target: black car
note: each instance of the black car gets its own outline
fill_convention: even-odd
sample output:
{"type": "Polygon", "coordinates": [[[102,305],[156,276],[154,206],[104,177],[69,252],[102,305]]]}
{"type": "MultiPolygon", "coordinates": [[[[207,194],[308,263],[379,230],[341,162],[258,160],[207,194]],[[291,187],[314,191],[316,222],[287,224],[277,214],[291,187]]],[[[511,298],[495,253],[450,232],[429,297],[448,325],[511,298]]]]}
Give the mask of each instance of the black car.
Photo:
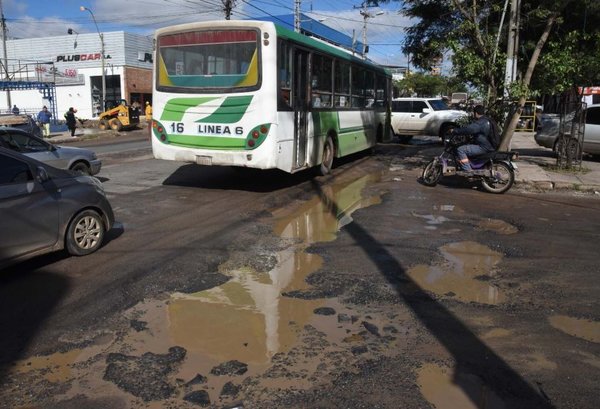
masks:
{"type": "Polygon", "coordinates": [[[113,210],[107,199],[101,183],[98,179],[75,172],[58,169],[10,150],[0,147],[0,268],[31,257],[66,248],[70,254],[80,256],[94,252],[101,246],[106,232],[111,229],[114,222],[113,210]]]}

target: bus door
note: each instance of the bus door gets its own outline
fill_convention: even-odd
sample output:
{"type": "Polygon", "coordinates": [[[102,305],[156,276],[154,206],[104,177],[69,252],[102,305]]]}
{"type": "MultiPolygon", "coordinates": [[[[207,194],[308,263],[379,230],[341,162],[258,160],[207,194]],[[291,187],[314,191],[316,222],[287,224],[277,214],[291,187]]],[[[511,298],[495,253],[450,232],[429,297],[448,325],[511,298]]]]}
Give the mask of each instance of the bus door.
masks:
{"type": "Polygon", "coordinates": [[[293,105],[294,111],[294,169],[305,167],[306,163],[308,136],[308,97],[309,71],[309,55],[308,51],[296,48],[294,52],[294,80],[293,91],[294,101],[293,105]]]}

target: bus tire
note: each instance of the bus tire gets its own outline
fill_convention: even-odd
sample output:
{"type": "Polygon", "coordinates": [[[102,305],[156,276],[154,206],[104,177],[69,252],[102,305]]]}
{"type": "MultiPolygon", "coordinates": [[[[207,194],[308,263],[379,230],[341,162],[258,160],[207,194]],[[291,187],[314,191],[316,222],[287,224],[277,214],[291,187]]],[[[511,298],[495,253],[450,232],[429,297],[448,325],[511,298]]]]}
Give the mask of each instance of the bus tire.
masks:
{"type": "Polygon", "coordinates": [[[323,149],[322,161],[319,169],[319,173],[324,176],[330,173],[333,167],[333,162],[335,155],[335,147],[332,136],[328,135],[325,142],[323,149]]]}

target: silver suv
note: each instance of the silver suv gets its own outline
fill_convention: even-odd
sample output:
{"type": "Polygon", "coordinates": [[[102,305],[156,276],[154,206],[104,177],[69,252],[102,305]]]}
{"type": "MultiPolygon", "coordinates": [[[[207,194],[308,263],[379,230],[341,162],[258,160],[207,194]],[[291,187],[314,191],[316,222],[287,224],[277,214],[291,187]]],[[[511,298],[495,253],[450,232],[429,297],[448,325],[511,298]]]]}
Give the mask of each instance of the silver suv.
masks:
{"type": "Polygon", "coordinates": [[[441,98],[397,98],[392,100],[392,107],[391,124],[393,133],[399,137],[402,143],[406,143],[414,136],[439,136],[441,139],[445,133],[450,129],[458,126],[458,122],[462,119],[467,117],[468,115],[465,111],[451,110],[441,98]]]}

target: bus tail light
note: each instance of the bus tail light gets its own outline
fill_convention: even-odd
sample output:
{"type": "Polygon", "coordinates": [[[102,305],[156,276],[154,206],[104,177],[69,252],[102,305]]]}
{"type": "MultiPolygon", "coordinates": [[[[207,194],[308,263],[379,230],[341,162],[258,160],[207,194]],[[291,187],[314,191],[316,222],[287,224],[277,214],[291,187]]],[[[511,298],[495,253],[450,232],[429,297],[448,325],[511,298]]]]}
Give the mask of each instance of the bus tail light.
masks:
{"type": "Polygon", "coordinates": [[[168,143],[168,139],[166,134],[165,129],[158,121],[154,120],[152,122],[153,134],[162,142],[168,143]]]}
{"type": "Polygon", "coordinates": [[[261,145],[267,137],[270,130],[271,124],[262,124],[253,128],[248,134],[246,138],[246,149],[254,149],[261,145]]]}

